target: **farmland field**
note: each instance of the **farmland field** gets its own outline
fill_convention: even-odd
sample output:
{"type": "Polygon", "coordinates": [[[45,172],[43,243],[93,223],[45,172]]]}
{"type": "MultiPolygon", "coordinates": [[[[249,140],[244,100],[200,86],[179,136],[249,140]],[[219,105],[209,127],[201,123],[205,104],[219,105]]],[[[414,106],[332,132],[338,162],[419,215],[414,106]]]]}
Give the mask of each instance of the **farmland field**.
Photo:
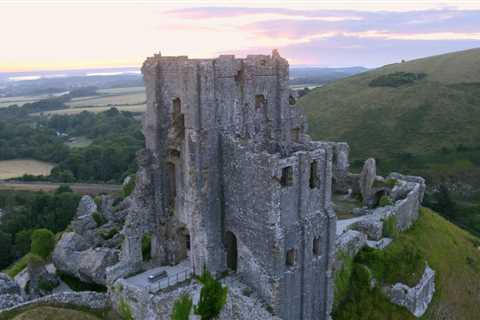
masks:
{"type": "MultiPolygon", "coordinates": [[[[97,113],[109,110],[110,108],[115,107],[113,106],[101,106],[99,107],[92,107],[76,108],[72,108],[57,110],[43,112],[42,114],[46,115],[61,114],[69,114],[67,115],[82,113],[80,112],[87,111],[97,113]]],[[[123,106],[114,106],[121,111],[137,112],[141,113],[145,112],[146,106],[145,104],[138,104],[140,105],[123,106]]],[[[34,113],[31,115],[38,115],[41,113],[34,113]]]]}
{"type": "Polygon", "coordinates": [[[117,94],[136,93],[140,93],[145,92],[145,88],[143,87],[128,87],[124,88],[120,88],[100,89],[96,91],[100,94],[117,94]]]}
{"type": "MultiPolygon", "coordinates": [[[[12,181],[0,181],[0,191],[4,190],[17,191],[36,191],[53,192],[57,189],[63,184],[59,183],[43,182],[34,182],[12,181]]],[[[77,183],[70,183],[69,186],[72,190],[82,195],[87,194],[114,193],[121,191],[123,185],[105,184],[99,184],[77,183]]]]}
{"type": "Polygon", "coordinates": [[[0,179],[8,179],[17,177],[21,176],[25,174],[38,175],[49,175],[55,164],[36,160],[26,159],[16,159],[14,160],[6,160],[0,161],[0,179]]]}
{"type": "Polygon", "coordinates": [[[89,97],[76,98],[67,104],[73,108],[81,107],[98,106],[112,106],[129,105],[133,105],[144,104],[146,100],[145,93],[143,92],[132,92],[134,93],[116,94],[108,94],[89,97]]]}

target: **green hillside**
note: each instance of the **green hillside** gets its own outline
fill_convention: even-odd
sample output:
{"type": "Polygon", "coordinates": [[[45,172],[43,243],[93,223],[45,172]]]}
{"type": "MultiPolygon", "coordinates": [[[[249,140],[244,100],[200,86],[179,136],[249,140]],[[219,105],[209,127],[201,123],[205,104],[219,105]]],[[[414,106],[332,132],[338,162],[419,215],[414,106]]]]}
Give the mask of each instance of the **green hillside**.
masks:
{"type": "Polygon", "coordinates": [[[367,157],[375,157],[382,174],[395,171],[425,176],[431,191],[444,184],[457,204],[455,210],[440,210],[458,224],[480,235],[480,48],[390,65],[331,83],[313,91],[299,100],[298,104],[305,112],[309,121],[309,130],[313,138],[321,140],[344,141],[350,143],[353,168],[358,169],[367,157]]]}
{"type": "MultiPolygon", "coordinates": [[[[472,320],[477,319],[480,312],[480,306],[478,299],[480,288],[480,240],[452,224],[434,212],[428,209],[422,209],[420,218],[412,228],[395,239],[393,245],[400,246],[408,244],[412,244],[428,262],[431,268],[436,271],[436,291],[427,312],[421,319],[425,320],[458,319],[472,320]]],[[[406,320],[415,318],[404,309],[389,303],[378,290],[369,288],[369,281],[366,284],[352,276],[349,291],[349,297],[334,310],[334,320],[361,319],[376,320],[391,319],[406,320]]],[[[385,268],[394,266],[384,265],[385,268]]]]}
{"type": "Polygon", "coordinates": [[[310,132],[314,138],[350,142],[354,157],[364,158],[371,155],[381,158],[402,153],[423,154],[460,145],[480,147],[480,49],[466,51],[390,65],[368,72],[332,83],[315,90],[300,100],[298,105],[305,110],[310,122],[310,132]],[[396,72],[423,73],[426,78],[398,87],[370,87],[370,82],[382,75],[390,75],[396,72]]]}

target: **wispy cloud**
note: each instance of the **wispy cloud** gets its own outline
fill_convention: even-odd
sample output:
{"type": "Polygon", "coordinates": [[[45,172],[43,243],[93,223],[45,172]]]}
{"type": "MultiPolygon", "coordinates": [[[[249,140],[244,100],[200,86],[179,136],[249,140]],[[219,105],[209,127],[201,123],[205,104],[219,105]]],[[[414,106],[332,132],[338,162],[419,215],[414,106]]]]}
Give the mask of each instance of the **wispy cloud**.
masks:
{"type": "Polygon", "coordinates": [[[395,61],[401,57],[411,58],[480,46],[480,10],[463,10],[450,8],[404,11],[321,10],[304,10],[273,8],[247,8],[218,7],[214,8],[188,8],[169,12],[184,21],[200,25],[218,24],[237,30],[249,35],[243,49],[234,51],[240,53],[253,50],[266,51],[273,46],[278,47],[294,61],[324,64],[333,63],[332,59],[339,60],[335,64],[361,63],[354,57],[362,57],[363,64],[376,65],[395,61]],[[333,59],[325,57],[325,50],[333,55],[333,59]]]}
{"type": "Polygon", "coordinates": [[[409,0],[315,1],[277,0],[211,0],[209,6],[192,0],[167,1],[149,0],[134,1],[130,0],[0,0],[0,30],[5,30],[2,34],[2,49],[0,53],[0,70],[53,69],[106,66],[133,65],[139,66],[147,55],[160,51],[165,55],[188,55],[192,57],[211,57],[223,53],[247,54],[256,53],[269,53],[273,48],[277,49],[294,64],[339,65],[357,64],[375,66],[404,59],[408,59],[475,47],[480,47],[480,1],[456,0],[420,1],[409,0]]]}

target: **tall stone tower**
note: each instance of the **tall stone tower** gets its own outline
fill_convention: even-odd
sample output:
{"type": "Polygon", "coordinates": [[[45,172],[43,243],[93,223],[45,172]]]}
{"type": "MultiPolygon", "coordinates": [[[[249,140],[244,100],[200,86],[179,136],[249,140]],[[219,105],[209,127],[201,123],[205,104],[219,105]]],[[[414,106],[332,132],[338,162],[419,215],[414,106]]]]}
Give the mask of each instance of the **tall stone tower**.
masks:
{"type": "MultiPolygon", "coordinates": [[[[304,319],[322,320],[329,318],[333,295],[332,270],[335,240],[335,214],[331,206],[332,148],[330,144],[312,141],[306,133],[306,125],[302,113],[295,107],[295,97],[288,88],[289,69],[287,61],[275,51],[270,55],[254,55],[241,59],[228,55],[212,59],[189,59],[185,57],[165,57],[158,55],[147,59],[142,68],[147,92],[147,109],[144,122],[146,145],[145,160],[142,164],[147,208],[138,220],[145,221],[140,229],[152,232],[152,255],[156,263],[173,265],[188,259],[194,272],[200,274],[204,267],[216,274],[229,270],[258,293],[280,318],[289,320],[304,319]]],[[[123,251],[134,252],[140,238],[138,225],[128,232],[123,251]]],[[[129,254],[131,261],[138,262],[138,254],[129,254]]]]}

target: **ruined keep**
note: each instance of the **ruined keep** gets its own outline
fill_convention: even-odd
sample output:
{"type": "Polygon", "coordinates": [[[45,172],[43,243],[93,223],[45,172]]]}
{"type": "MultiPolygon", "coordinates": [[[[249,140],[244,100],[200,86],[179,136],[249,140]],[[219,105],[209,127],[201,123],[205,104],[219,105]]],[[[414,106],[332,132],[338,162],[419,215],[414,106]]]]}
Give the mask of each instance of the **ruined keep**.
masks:
{"type": "Polygon", "coordinates": [[[151,263],[158,265],[175,265],[187,260],[194,274],[201,274],[204,267],[217,274],[230,270],[261,297],[271,308],[274,314],[283,319],[329,319],[333,296],[332,268],[335,254],[335,213],[330,205],[333,149],[331,144],[312,141],[307,134],[303,114],[295,107],[295,98],[288,86],[289,64],[274,50],[272,55],[251,55],[242,60],[228,54],[212,59],[189,59],[185,57],[165,57],[158,55],[147,59],[143,66],[147,97],[147,109],[144,121],[146,148],[141,156],[141,168],[137,176],[137,184],[123,233],[125,237],[120,263],[109,269],[110,282],[140,270],[142,263],[142,234],[152,234],[151,263]]]}

